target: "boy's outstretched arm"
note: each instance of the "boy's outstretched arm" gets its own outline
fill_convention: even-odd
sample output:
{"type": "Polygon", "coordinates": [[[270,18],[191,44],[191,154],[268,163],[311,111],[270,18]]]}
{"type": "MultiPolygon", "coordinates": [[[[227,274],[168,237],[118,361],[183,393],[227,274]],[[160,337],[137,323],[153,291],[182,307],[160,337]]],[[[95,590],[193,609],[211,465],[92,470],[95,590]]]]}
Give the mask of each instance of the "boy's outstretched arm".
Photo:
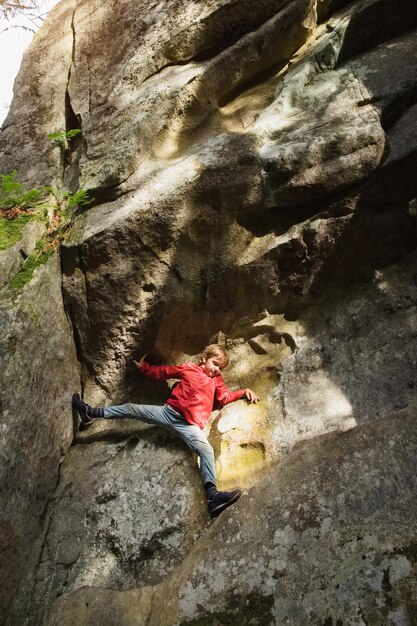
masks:
{"type": "Polygon", "coordinates": [[[228,389],[224,382],[222,377],[219,376],[215,378],[216,383],[215,400],[222,406],[238,400],[246,398],[250,403],[257,403],[259,400],[258,396],[249,388],[243,389],[236,391],[232,391],[228,389]]]}
{"type": "Polygon", "coordinates": [[[182,377],[184,373],[184,366],[156,366],[150,365],[146,360],[147,353],[137,361],[133,360],[134,364],[138,368],[142,375],[149,377],[149,378],[166,380],[167,379],[174,378],[178,379],[182,377]]]}

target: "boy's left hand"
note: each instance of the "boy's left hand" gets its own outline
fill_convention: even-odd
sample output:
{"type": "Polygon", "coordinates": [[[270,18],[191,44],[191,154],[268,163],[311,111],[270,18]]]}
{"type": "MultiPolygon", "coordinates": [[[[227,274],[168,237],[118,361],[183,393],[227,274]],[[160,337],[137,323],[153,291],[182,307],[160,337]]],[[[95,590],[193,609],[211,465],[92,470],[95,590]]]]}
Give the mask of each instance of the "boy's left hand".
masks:
{"type": "Polygon", "coordinates": [[[259,401],[259,397],[250,389],[248,388],[244,390],[244,394],[247,400],[251,403],[256,403],[259,401]]]}

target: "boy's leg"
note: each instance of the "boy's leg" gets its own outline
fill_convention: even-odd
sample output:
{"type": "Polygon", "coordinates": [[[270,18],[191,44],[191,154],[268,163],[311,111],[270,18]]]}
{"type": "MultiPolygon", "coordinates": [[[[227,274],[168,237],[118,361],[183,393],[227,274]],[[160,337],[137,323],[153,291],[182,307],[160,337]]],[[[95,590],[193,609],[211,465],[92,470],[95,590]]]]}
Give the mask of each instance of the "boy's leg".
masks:
{"type": "Polygon", "coordinates": [[[175,419],[171,421],[172,427],[178,436],[194,451],[200,456],[200,470],[203,483],[207,494],[208,506],[210,512],[213,517],[217,516],[226,508],[238,500],[241,494],[240,488],[230,492],[218,492],[216,486],[216,473],[213,448],[208,441],[204,432],[197,426],[188,423],[180,415],[180,419],[175,419]]]}
{"type": "Polygon", "coordinates": [[[131,417],[146,423],[163,426],[175,433],[180,438],[194,451],[199,455],[201,476],[207,494],[209,511],[214,518],[226,508],[238,500],[241,494],[239,489],[229,492],[219,492],[216,488],[216,475],[213,449],[209,443],[205,434],[199,427],[188,423],[183,416],[168,405],[159,406],[149,405],[138,405],[130,403],[122,405],[107,407],[91,407],[80,399],[79,394],[73,394],[73,405],[84,424],[91,423],[92,419],[99,417],[110,419],[131,417]]]}
{"type": "Polygon", "coordinates": [[[203,484],[211,483],[216,485],[216,474],[213,448],[208,441],[206,435],[198,426],[187,423],[184,418],[171,420],[171,425],[177,436],[181,438],[193,451],[197,453],[200,458],[200,471],[203,484]]]}
{"type": "Polygon", "coordinates": [[[104,413],[103,417],[107,419],[128,418],[136,419],[145,423],[170,427],[170,415],[166,405],[161,406],[149,405],[142,405],[130,403],[126,403],[128,404],[106,407],[104,409],[104,413]]]}
{"type": "MultiPolygon", "coordinates": [[[[94,419],[101,418],[113,419],[129,417],[150,424],[166,426],[170,426],[169,420],[171,415],[166,406],[140,405],[129,403],[123,405],[107,407],[92,407],[83,401],[77,392],[72,399],[73,407],[77,412],[83,424],[90,424],[94,419]]],[[[178,413],[174,411],[177,416],[182,417],[178,413]]]]}

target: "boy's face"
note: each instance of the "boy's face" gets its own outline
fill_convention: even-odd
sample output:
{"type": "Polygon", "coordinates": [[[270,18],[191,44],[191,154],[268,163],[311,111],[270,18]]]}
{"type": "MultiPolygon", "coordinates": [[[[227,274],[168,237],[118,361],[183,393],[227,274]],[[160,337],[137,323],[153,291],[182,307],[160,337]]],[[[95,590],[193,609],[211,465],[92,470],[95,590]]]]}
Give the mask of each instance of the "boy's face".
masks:
{"type": "Polygon", "coordinates": [[[202,360],[202,367],[204,372],[207,376],[212,377],[218,376],[223,368],[223,364],[222,360],[216,357],[211,357],[207,359],[203,357],[202,360]]]}

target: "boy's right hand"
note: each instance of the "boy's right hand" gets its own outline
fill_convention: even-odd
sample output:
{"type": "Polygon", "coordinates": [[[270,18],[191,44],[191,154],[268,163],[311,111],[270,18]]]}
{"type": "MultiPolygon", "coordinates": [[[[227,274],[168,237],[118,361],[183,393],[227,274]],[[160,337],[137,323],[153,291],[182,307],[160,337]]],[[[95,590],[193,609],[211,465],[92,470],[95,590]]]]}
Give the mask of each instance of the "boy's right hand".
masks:
{"type": "Polygon", "coordinates": [[[139,361],[137,361],[133,360],[134,363],[136,367],[140,370],[141,370],[145,361],[145,359],[147,355],[146,354],[142,356],[139,361]]]}

